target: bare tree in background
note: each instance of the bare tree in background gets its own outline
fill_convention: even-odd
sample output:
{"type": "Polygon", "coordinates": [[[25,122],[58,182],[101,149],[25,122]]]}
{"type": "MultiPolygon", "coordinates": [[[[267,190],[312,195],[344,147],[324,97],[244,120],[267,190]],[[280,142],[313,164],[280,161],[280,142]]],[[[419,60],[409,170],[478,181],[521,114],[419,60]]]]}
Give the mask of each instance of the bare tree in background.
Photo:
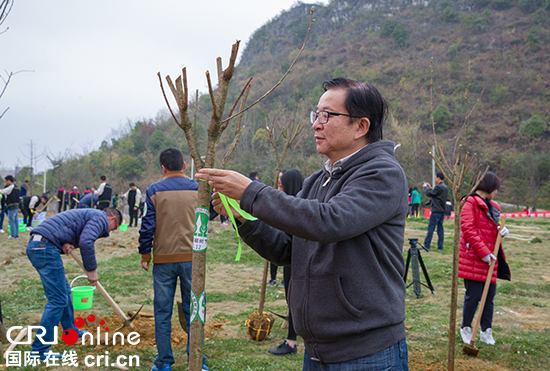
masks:
{"type": "MultiPolygon", "coordinates": [[[[0,27],[7,17],[13,5],[13,0],[0,0],[0,27]]],[[[1,301],[0,304],[0,351],[2,351],[1,346],[1,342],[6,339],[6,331],[3,325],[3,320],[1,306],[1,301]]],[[[0,100],[5,92],[8,85],[13,74],[9,73],[7,79],[2,76],[2,80],[4,84],[0,91],[0,100]]],[[[0,115],[0,120],[9,108],[8,106],[0,115]]],[[[0,34],[4,33],[8,29],[4,30],[4,31],[0,30],[0,34]]]]}
{"type": "MultiPolygon", "coordinates": [[[[276,159],[276,166],[274,176],[273,188],[278,189],[279,173],[283,162],[289,149],[296,144],[308,133],[309,121],[299,122],[296,118],[297,106],[292,119],[281,124],[276,115],[269,126],[267,120],[264,121],[264,129],[266,133],[268,141],[273,149],[276,159]]],[[[258,314],[263,317],[263,309],[265,301],[265,297],[269,265],[269,261],[265,260],[264,265],[260,299],[258,314]]]]}
{"type": "MultiPolygon", "coordinates": [[[[184,131],[193,160],[197,170],[206,167],[214,167],[219,142],[222,134],[228,126],[231,119],[237,118],[233,139],[222,161],[221,168],[225,166],[236,146],[244,129],[242,122],[243,113],[258,103],[278,87],[289,73],[304,49],[313,20],[313,8],[312,6],[308,32],[300,51],[287,71],[275,85],[251,105],[246,108],[246,101],[250,90],[252,77],[248,79],[225,119],[224,114],[228,91],[230,82],[233,76],[240,40],[233,44],[228,67],[224,70],[222,66],[222,59],[217,57],[217,67],[218,83],[215,89],[212,83],[209,71],[205,72],[212,109],[207,132],[207,141],[206,156],[202,158],[198,145],[196,127],[197,123],[196,114],[193,123],[189,115],[189,101],[186,68],[182,68],[182,73],[174,83],[170,76],[166,76],[166,80],[178,106],[179,112],[175,112],[171,107],[165,92],[160,72],[158,76],[164,97],[171,114],[178,126],[184,131]],[[240,110],[235,111],[240,101],[240,110]]],[[[191,296],[192,308],[191,312],[189,370],[198,371],[202,369],[202,360],[204,336],[205,306],[205,270],[207,239],[207,224],[211,190],[207,182],[199,182],[199,192],[197,210],[197,220],[202,214],[206,214],[206,221],[202,226],[200,236],[196,230],[193,246],[192,289],[191,296]]]]}
{"type": "MultiPolygon", "coordinates": [[[[11,10],[13,5],[14,0],[0,0],[0,27],[1,27],[11,10]]],[[[12,77],[16,74],[23,71],[13,72],[9,72],[5,71],[6,77],[0,74],[3,84],[3,86],[0,91],[0,99],[2,98],[10,82],[12,77]]],[[[4,111],[0,113],[0,120],[4,115],[9,109],[8,106],[4,111]]],[[[8,29],[7,27],[4,31],[0,29],[0,34],[5,33],[8,29]]]]}

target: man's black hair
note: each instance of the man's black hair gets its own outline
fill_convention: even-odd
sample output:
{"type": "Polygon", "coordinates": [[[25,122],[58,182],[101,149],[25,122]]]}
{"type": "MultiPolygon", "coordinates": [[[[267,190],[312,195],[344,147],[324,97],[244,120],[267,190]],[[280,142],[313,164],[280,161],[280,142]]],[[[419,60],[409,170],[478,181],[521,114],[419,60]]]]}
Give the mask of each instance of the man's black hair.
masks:
{"type": "Polygon", "coordinates": [[[443,173],[442,172],[438,172],[434,175],[437,175],[435,176],[441,179],[441,180],[445,180],[445,177],[443,173]]]}
{"type": "Polygon", "coordinates": [[[184,162],[183,160],[183,156],[180,150],[174,147],[170,147],[162,151],[159,157],[159,161],[160,165],[165,167],[166,170],[171,171],[182,171],[184,162]]]}
{"type": "Polygon", "coordinates": [[[44,194],[40,197],[42,198],[47,202],[49,199],[47,194],[44,194]]]}
{"type": "Polygon", "coordinates": [[[5,180],[8,180],[12,182],[15,182],[15,178],[11,175],[9,175],[5,177],[5,180]]]}
{"type": "MultiPolygon", "coordinates": [[[[366,136],[368,143],[372,143],[383,139],[383,125],[388,112],[388,105],[386,101],[375,87],[369,84],[345,78],[338,78],[323,82],[325,91],[332,89],[343,89],[347,91],[346,99],[344,105],[349,115],[361,118],[364,117],[368,118],[370,122],[370,126],[366,136]]],[[[356,118],[350,117],[350,124],[356,118]]]]}
{"type": "Polygon", "coordinates": [[[129,185],[130,187],[135,186],[135,183],[133,182],[132,181],[129,185]]]}
{"type": "MultiPolygon", "coordinates": [[[[483,192],[491,193],[496,190],[499,190],[501,184],[500,180],[496,174],[492,172],[488,171],[485,175],[485,176],[477,187],[476,190],[485,191],[483,192]]],[[[474,185],[478,180],[482,175],[483,174],[479,174],[474,181],[474,185]]]]}
{"type": "Polygon", "coordinates": [[[106,180],[106,176],[104,175],[103,174],[100,178],[100,180],[105,181],[106,180]]]}
{"type": "Polygon", "coordinates": [[[259,175],[259,172],[255,170],[252,170],[249,175],[250,178],[254,178],[259,175]]]}

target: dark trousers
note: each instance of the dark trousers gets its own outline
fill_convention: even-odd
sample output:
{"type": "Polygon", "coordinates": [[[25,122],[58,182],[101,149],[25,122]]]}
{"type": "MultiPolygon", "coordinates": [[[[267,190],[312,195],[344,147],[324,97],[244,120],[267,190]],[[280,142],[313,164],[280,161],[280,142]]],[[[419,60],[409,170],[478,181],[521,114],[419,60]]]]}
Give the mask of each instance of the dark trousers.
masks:
{"type": "Polygon", "coordinates": [[[133,206],[129,206],[129,212],[130,220],[129,224],[130,228],[132,225],[132,221],[135,221],[134,225],[137,227],[138,215],[137,217],[138,212],[138,209],[134,209],[134,207],[133,206]]]}
{"type": "Polygon", "coordinates": [[[276,281],[277,272],[278,268],[278,266],[273,263],[270,262],[270,277],[272,281],[276,281]]]}
{"type": "Polygon", "coordinates": [[[24,205],[21,209],[23,215],[24,221],[23,221],[26,226],[28,227],[32,227],[32,215],[31,211],[28,207],[24,207],[24,205]]]}
{"type": "Polygon", "coordinates": [[[416,217],[418,217],[419,208],[419,204],[412,204],[412,211],[411,216],[416,217]]]}
{"type": "MultiPolygon", "coordinates": [[[[462,327],[472,327],[472,324],[476,310],[481,299],[485,283],[486,282],[464,279],[464,283],[466,290],[464,299],[462,327]]],[[[493,300],[496,293],[496,284],[491,283],[488,292],[480,323],[481,323],[481,330],[484,331],[488,328],[492,328],[492,324],[494,305],[493,300]]]]}
{"type": "MultiPolygon", "coordinates": [[[[288,321],[288,330],[287,339],[291,340],[295,340],[297,339],[297,335],[294,329],[293,325],[292,314],[289,306],[288,321]]],[[[291,276],[291,266],[289,265],[283,267],[283,276],[285,292],[285,296],[287,295],[291,276]]],[[[288,297],[287,300],[288,302],[288,297]]]]}

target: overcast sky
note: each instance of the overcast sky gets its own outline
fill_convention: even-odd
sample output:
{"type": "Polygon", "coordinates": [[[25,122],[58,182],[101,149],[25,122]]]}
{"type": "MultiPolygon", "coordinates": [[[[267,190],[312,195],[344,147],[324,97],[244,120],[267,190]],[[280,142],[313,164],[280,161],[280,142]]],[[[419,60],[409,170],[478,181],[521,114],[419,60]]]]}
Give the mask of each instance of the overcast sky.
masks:
{"type": "MultiPolygon", "coordinates": [[[[213,80],[217,79],[215,61],[220,56],[226,69],[231,46],[237,39],[241,40],[239,57],[253,32],[282,11],[290,8],[297,0],[216,0],[204,1],[164,0],[97,0],[92,2],[80,0],[59,0],[45,1],[15,0],[11,13],[0,28],[0,73],[5,80],[9,73],[21,72],[14,75],[0,103],[0,114],[10,107],[0,122],[0,168],[13,168],[17,165],[28,166],[30,162],[30,140],[34,143],[37,154],[48,153],[56,157],[68,150],[80,154],[87,150],[97,148],[110,132],[129,120],[136,121],[142,118],[153,118],[165,105],[156,74],[178,76],[186,66],[190,90],[206,91],[205,71],[210,70],[213,80]]],[[[50,164],[45,157],[34,165],[40,171],[50,164]]],[[[329,0],[320,0],[316,3],[326,4],[329,0]]],[[[0,91],[4,84],[0,82],[0,91]]]]}

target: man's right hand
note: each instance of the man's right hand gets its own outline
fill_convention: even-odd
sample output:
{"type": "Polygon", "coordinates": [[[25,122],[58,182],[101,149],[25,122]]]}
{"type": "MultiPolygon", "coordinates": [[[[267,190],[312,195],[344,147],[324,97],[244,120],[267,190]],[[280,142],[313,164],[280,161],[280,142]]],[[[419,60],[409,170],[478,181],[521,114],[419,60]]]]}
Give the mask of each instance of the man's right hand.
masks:
{"type": "Polygon", "coordinates": [[[75,248],[72,244],[68,243],[65,243],[62,247],[63,252],[66,254],[70,254],[71,251],[75,249],[75,248]]]}
{"type": "Polygon", "coordinates": [[[150,262],[151,261],[141,261],[141,267],[146,271],[148,271],[149,270],[150,262]]]}
{"type": "Polygon", "coordinates": [[[87,272],[88,278],[89,283],[92,285],[96,285],[98,281],[98,275],[97,270],[92,270],[94,271],[89,271],[87,272]]]}

